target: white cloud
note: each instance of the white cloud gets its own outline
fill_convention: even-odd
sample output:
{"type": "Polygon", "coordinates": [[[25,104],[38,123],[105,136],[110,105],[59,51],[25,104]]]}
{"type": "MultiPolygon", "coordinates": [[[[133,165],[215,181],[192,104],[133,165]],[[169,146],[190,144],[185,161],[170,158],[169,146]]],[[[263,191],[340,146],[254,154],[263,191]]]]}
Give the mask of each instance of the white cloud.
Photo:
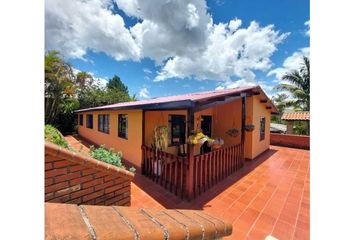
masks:
{"type": "Polygon", "coordinates": [[[208,37],[208,44],[206,50],[199,55],[187,56],[176,56],[168,60],[154,81],[160,81],[174,77],[184,78],[192,76],[199,80],[208,79],[230,81],[231,77],[236,77],[245,79],[252,82],[255,78],[254,70],[268,70],[271,66],[270,56],[277,50],[276,45],[280,43],[288,34],[281,34],[273,29],[274,25],[269,25],[265,27],[261,27],[255,22],[251,22],[248,28],[238,28],[241,24],[240,20],[233,20],[228,24],[220,23],[211,27],[211,31],[208,37]]]}
{"type": "Polygon", "coordinates": [[[151,74],[153,72],[148,68],[144,68],[143,71],[145,73],[151,74]]]}
{"type": "MultiPolygon", "coordinates": [[[[272,24],[264,27],[253,21],[247,28],[241,28],[242,21],[236,18],[226,23],[214,24],[205,0],[155,0],[153,4],[149,1],[143,0],[114,0],[118,7],[129,16],[138,19],[138,23],[128,29],[125,25],[124,20],[119,14],[112,12],[113,2],[109,0],[47,0],[45,9],[46,31],[46,50],[56,49],[61,51],[66,57],[84,58],[87,51],[104,52],[118,60],[140,60],[148,57],[161,67],[154,81],[160,81],[172,78],[189,78],[193,77],[200,80],[209,79],[228,82],[235,78],[244,79],[249,82],[255,81],[255,70],[268,71],[272,65],[270,58],[277,49],[277,45],[287,37],[288,33],[278,33],[272,24]]],[[[149,71],[144,69],[145,74],[149,71]]]]}
{"type": "Polygon", "coordinates": [[[307,21],[303,24],[308,27],[308,28],[305,33],[306,36],[310,36],[310,20],[307,21]]]}
{"type": "Polygon", "coordinates": [[[149,94],[150,94],[148,89],[146,87],[142,87],[144,88],[141,88],[138,94],[139,97],[144,98],[149,98],[150,97],[149,94]]]}
{"type": "Polygon", "coordinates": [[[111,12],[112,3],[108,0],[91,0],[87,1],[81,0],[47,0],[45,6],[45,36],[46,50],[60,50],[62,54],[67,57],[80,58],[84,58],[88,49],[97,52],[104,52],[118,60],[123,60],[127,59],[140,60],[140,50],[129,31],[124,25],[124,19],[120,16],[111,12]]]}
{"type": "Polygon", "coordinates": [[[267,76],[270,76],[275,75],[276,79],[276,82],[281,82],[281,79],[284,74],[290,71],[299,69],[300,66],[303,61],[303,56],[308,57],[310,56],[310,50],[309,46],[304,48],[300,49],[284,60],[282,67],[277,68],[272,70],[267,73],[267,76]]]}
{"type": "Polygon", "coordinates": [[[209,30],[209,26],[212,22],[212,18],[207,12],[206,0],[173,0],[169,1],[161,0],[155,0],[152,5],[150,1],[142,0],[137,0],[132,3],[126,3],[130,0],[116,0],[118,6],[124,11],[129,11],[130,14],[142,20],[131,28],[131,32],[142,51],[142,56],[155,60],[158,64],[162,64],[165,59],[176,56],[189,56],[198,54],[205,49],[209,30]],[[136,9],[132,10],[135,5],[136,9]]]}

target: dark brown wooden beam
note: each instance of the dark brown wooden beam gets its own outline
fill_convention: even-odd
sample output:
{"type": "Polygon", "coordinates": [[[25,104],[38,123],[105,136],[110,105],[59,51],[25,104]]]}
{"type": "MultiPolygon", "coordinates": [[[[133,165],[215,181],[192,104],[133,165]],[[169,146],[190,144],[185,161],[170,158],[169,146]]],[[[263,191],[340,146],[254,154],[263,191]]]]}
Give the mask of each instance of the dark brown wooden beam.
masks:
{"type": "Polygon", "coordinates": [[[259,102],[263,103],[267,103],[269,101],[265,99],[263,99],[259,102]]]}
{"type": "MultiPolygon", "coordinates": [[[[142,110],[142,145],[145,145],[145,110],[142,110]]],[[[141,168],[142,174],[144,174],[144,170],[145,168],[144,163],[145,165],[144,156],[145,158],[143,150],[141,148],[142,157],[141,162],[142,164],[141,168]]]]}
{"type": "Polygon", "coordinates": [[[260,95],[260,92],[256,91],[252,92],[252,95],[260,95]]]}
{"type": "Polygon", "coordinates": [[[242,98],[242,121],[241,136],[241,140],[244,144],[245,136],[245,126],[246,110],[246,98],[244,95],[242,98]]]}
{"type": "MultiPolygon", "coordinates": [[[[186,190],[187,198],[190,202],[194,197],[194,188],[193,190],[194,182],[194,146],[191,144],[187,144],[187,156],[188,166],[186,174],[186,190]]],[[[194,108],[189,108],[187,111],[187,136],[191,136],[193,129],[194,131],[194,112],[195,114],[194,108]]]]}
{"type": "Polygon", "coordinates": [[[267,106],[266,109],[272,109],[272,107],[267,106]]]}

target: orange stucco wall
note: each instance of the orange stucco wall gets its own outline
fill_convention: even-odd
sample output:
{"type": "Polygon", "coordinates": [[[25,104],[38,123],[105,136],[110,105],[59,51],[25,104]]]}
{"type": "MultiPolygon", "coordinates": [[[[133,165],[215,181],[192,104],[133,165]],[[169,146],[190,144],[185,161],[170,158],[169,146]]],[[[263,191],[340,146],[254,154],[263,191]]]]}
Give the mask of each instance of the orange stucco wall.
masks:
{"type": "Polygon", "coordinates": [[[78,125],[78,131],[80,135],[99,145],[104,144],[106,148],[112,148],[116,151],[121,151],[123,159],[127,160],[137,166],[141,166],[141,156],[142,134],[142,110],[121,110],[119,111],[107,111],[91,112],[83,113],[84,116],[83,121],[83,126],[78,125]],[[118,137],[118,114],[128,114],[128,139],[125,139],[118,137]],[[109,134],[104,133],[98,131],[98,114],[110,114],[110,127],[109,134]],[[86,128],[86,114],[93,114],[93,129],[86,128]]]}
{"type": "MultiPolygon", "coordinates": [[[[176,111],[149,111],[145,112],[145,145],[149,147],[151,147],[151,145],[153,141],[153,129],[157,126],[168,126],[168,115],[182,115],[186,116],[186,121],[187,119],[187,111],[185,110],[180,110],[176,111]]],[[[171,146],[164,150],[166,152],[173,154],[177,154],[178,150],[176,146],[171,146]]]]}
{"type": "MultiPolygon", "coordinates": [[[[118,111],[110,111],[90,112],[84,113],[83,125],[78,127],[79,134],[97,144],[104,144],[108,148],[113,148],[117,151],[121,151],[124,159],[139,167],[141,163],[142,127],[142,110],[122,110],[118,111]],[[128,140],[118,137],[118,114],[128,114],[128,140]],[[110,114],[110,133],[106,134],[98,131],[98,114],[110,114]],[[93,129],[86,128],[86,114],[93,114],[93,129]]],[[[224,141],[225,146],[241,143],[242,109],[242,100],[238,99],[231,102],[227,103],[195,113],[194,130],[201,126],[201,115],[208,115],[212,116],[212,138],[221,137],[224,141]],[[227,130],[231,128],[236,128],[240,131],[237,137],[232,137],[226,134],[227,130]]],[[[246,115],[245,124],[255,124],[254,132],[245,132],[245,158],[252,159],[269,148],[270,140],[270,110],[266,109],[265,104],[262,104],[258,96],[246,97],[246,115]],[[260,142],[260,118],[265,116],[266,120],[265,139],[260,142]]],[[[153,139],[153,130],[155,126],[160,125],[168,126],[168,115],[174,114],[179,115],[185,115],[187,120],[187,110],[179,110],[177,111],[149,111],[145,112],[145,131],[144,144],[150,147],[153,139]]],[[[178,150],[176,146],[171,146],[164,150],[172,154],[177,154],[178,150]]],[[[200,154],[200,147],[194,147],[194,155],[200,154]]],[[[186,144],[184,149],[187,150],[186,144]]]]}
{"type": "Polygon", "coordinates": [[[255,125],[254,131],[250,132],[246,132],[246,138],[248,141],[246,142],[247,148],[246,154],[246,158],[253,159],[266,150],[269,149],[270,141],[270,117],[271,115],[270,110],[267,110],[265,105],[260,102],[259,96],[253,96],[251,101],[250,99],[248,106],[246,101],[246,108],[250,110],[251,114],[247,115],[246,120],[246,125],[251,123],[255,125]],[[260,141],[260,123],[261,117],[265,117],[266,120],[265,125],[265,139],[260,141]],[[251,147],[251,152],[250,150],[251,147]]]}

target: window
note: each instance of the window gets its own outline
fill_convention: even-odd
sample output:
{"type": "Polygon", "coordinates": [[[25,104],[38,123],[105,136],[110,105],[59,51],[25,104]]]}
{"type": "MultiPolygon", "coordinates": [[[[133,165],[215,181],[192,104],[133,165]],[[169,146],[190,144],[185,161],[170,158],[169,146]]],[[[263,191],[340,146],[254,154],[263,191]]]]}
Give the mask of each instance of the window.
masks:
{"type": "Polygon", "coordinates": [[[86,127],[92,129],[93,129],[93,115],[91,114],[87,114],[86,117],[86,127]]]}
{"type": "Polygon", "coordinates": [[[260,122],[260,141],[264,140],[265,138],[265,117],[261,117],[260,122]]]}
{"type": "Polygon", "coordinates": [[[128,139],[128,115],[126,114],[119,114],[118,117],[118,137],[126,139],[128,139]]]}
{"type": "Polygon", "coordinates": [[[170,146],[177,146],[181,144],[185,144],[185,133],[186,135],[185,129],[186,131],[185,122],[185,116],[183,115],[169,115],[169,128],[170,142],[170,146]]]}
{"type": "Polygon", "coordinates": [[[99,114],[98,117],[98,131],[103,132],[109,134],[109,114],[99,114]]]}
{"type": "Polygon", "coordinates": [[[79,123],[82,127],[83,123],[83,114],[80,114],[79,117],[79,123]]]}

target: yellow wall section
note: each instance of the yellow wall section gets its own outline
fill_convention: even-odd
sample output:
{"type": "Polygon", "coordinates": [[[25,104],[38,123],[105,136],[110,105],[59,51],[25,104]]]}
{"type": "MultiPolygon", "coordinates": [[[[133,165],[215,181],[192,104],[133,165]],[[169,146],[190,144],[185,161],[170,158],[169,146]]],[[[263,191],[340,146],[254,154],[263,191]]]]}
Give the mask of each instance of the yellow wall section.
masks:
{"type": "Polygon", "coordinates": [[[106,148],[112,148],[116,151],[121,151],[123,159],[127,160],[137,166],[141,166],[141,156],[142,134],[142,110],[123,110],[119,111],[107,111],[91,112],[83,113],[84,117],[83,126],[78,125],[78,131],[80,135],[99,145],[104,144],[106,148]],[[128,114],[128,140],[118,137],[118,114],[128,114]],[[109,134],[104,133],[98,131],[98,114],[110,114],[110,125],[109,134]],[[86,128],[86,114],[93,114],[93,129],[86,128]]]}
{"type": "MultiPolygon", "coordinates": [[[[186,116],[186,121],[187,119],[187,111],[185,110],[179,110],[177,111],[146,111],[145,114],[145,145],[149,147],[151,147],[151,145],[153,141],[153,131],[156,126],[169,126],[168,121],[168,115],[182,115],[186,116]]],[[[176,146],[171,146],[164,150],[166,152],[177,155],[178,150],[176,146]]],[[[186,126],[186,135],[187,133],[187,124],[186,126]]],[[[187,149],[185,146],[185,150],[187,151],[187,149]]]]}
{"type": "MultiPolygon", "coordinates": [[[[142,110],[118,110],[116,111],[108,111],[90,112],[84,113],[83,126],[78,125],[79,134],[97,144],[103,144],[108,148],[114,148],[115,151],[121,151],[124,159],[129,161],[137,166],[141,166],[142,125],[142,110]],[[118,137],[118,114],[128,114],[128,140],[118,137]],[[98,131],[98,114],[110,114],[110,133],[106,134],[98,131]],[[93,114],[93,129],[86,128],[86,114],[93,114]]],[[[224,141],[224,146],[230,146],[241,142],[242,108],[242,100],[238,99],[231,102],[227,103],[195,113],[194,120],[194,130],[201,126],[201,115],[208,115],[212,116],[212,138],[221,137],[224,141]],[[227,130],[231,128],[236,128],[240,131],[237,137],[232,137],[226,134],[227,130]]],[[[245,132],[245,158],[252,159],[269,148],[270,140],[270,111],[266,109],[265,104],[260,103],[259,96],[246,97],[246,115],[245,124],[254,124],[255,128],[253,132],[245,132]],[[265,139],[260,142],[260,118],[265,116],[266,120],[265,139]]],[[[168,115],[185,115],[188,122],[186,110],[178,110],[176,111],[145,111],[145,137],[144,142],[146,146],[151,147],[153,136],[153,130],[155,126],[162,125],[168,126],[168,115]]],[[[178,150],[176,146],[171,146],[164,150],[172,154],[177,154],[178,150]]],[[[200,147],[194,147],[194,155],[200,154],[200,147]]],[[[186,139],[187,137],[187,125],[186,127],[186,139]]],[[[187,150],[186,144],[184,149],[187,150]]]]}
{"type": "Polygon", "coordinates": [[[266,105],[261,103],[260,100],[259,96],[253,96],[253,124],[255,125],[255,129],[252,133],[252,159],[256,157],[263,152],[268,149],[269,149],[270,141],[270,117],[271,115],[270,110],[266,110],[266,105]],[[261,117],[265,117],[265,138],[264,140],[260,141],[260,123],[261,117]]]}

